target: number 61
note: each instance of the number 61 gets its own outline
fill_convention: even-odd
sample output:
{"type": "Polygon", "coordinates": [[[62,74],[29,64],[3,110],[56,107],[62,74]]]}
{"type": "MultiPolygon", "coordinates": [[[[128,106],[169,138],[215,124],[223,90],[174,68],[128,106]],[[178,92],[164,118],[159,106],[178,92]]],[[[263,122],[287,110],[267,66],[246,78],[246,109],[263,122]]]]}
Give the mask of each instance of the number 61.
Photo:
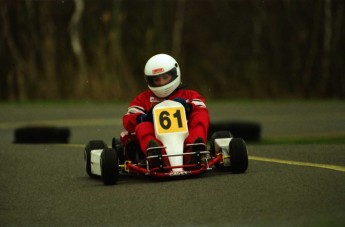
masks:
{"type": "Polygon", "coordinates": [[[159,116],[159,122],[162,128],[166,130],[170,128],[172,123],[172,121],[175,118],[177,120],[178,128],[182,128],[183,127],[182,122],[181,116],[181,112],[178,108],[175,113],[173,113],[172,117],[173,119],[171,119],[170,114],[168,111],[162,111],[159,116]]]}

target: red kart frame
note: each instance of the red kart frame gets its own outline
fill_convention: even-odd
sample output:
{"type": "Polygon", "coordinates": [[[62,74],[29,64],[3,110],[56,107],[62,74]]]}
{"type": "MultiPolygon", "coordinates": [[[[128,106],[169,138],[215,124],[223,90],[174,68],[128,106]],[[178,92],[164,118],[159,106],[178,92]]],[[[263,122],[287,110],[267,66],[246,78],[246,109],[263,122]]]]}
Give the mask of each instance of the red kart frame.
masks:
{"type": "MultiPolygon", "coordinates": [[[[194,175],[198,175],[208,170],[212,170],[213,166],[219,163],[223,160],[222,153],[216,155],[216,157],[211,159],[205,163],[196,164],[192,164],[177,166],[163,166],[153,167],[151,170],[147,162],[147,168],[142,167],[136,164],[134,164],[130,161],[125,161],[123,165],[118,165],[121,167],[128,173],[136,173],[153,176],[161,178],[166,177],[181,176],[194,175]],[[175,168],[197,168],[193,170],[186,170],[178,172],[172,172],[171,170],[175,168]]],[[[169,155],[160,155],[160,157],[154,156],[148,156],[146,159],[147,161],[152,158],[156,158],[161,159],[164,157],[169,157],[169,155]]],[[[189,152],[182,155],[198,155],[197,152],[189,152]]],[[[209,154],[209,151],[202,151],[198,154],[209,154]]]]}
{"type": "MultiPolygon", "coordinates": [[[[208,170],[212,170],[212,167],[217,164],[223,162],[223,154],[219,153],[213,158],[210,151],[206,151],[194,152],[189,152],[181,154],[175,155],[171,155],[161,154],[163,155],[150,156],[143,158],[144,164],[135,164],[130,160],[124,160],[124,163],[119,165],[120,168],[127,173],[135,173],[144,175],[148,175],[161,178],[166,177],[183,176],[194,175],[198,175],[208,170]],[[194,164],[189,164],[177,166],[164,166],[163,163],[159,166],[156,166],[150,169],[149,160],[158,158],[159,160],[163,160],[164,157],[180,156],[183,155],[194,155],[198,157],[201,155],[207,155],[210,157],[203,162],[199,161],[198,163],[194,164]],[[171,171],[176,168],[186,168],[192,170],[187,170],[176,172],[171,171]]],[[[120,146],[125,147],[124,152],[128,152],[126,149],[126,145],[130,142],[139,144],[138,143],[135,133],[130,133],[125,131],[120,134],[120,146]]],[[[113,141],[113,149],[117,150],[116,148],[115,139],[113,141]]],[[[197,144],[187,144],[186,147],[192,146],[197,144]]],[[[142,152],[140,148],[134,152],[142,152]]],[[[165,148],[164,146],[160,148],[165,148]]]]}

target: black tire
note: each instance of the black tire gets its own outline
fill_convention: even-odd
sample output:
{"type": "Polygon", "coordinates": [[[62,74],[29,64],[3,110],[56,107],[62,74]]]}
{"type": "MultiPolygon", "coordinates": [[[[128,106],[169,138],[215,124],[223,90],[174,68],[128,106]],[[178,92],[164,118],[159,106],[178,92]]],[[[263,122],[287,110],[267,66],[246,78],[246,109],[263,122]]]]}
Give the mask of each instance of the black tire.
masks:
{"type": "Polygon", "coordinates": [[[210,138],[213,133],[217,131],[225,131],[223,130],[229,131],[232,133],[233,137],[239,138],[243,138],[246,141],[260,141],[261,135],[261,125],[258,123],[252,122],[236,121],[230,122],[232,121],[225,121],[223,122],[211,122],[208,132],[208,137],[210,138]]]}
{"type": "Polygon", "coordinates": [[[101,140],[91,140],[93,141],[89,141],[87,145],[85,146],[84,153],[84,158],[86,162],[86,170],[87,174],[91,177],[96,177],[96,175],[92,174],[91,171],[91,150],[103,149],[107,148],[107,146],[105,142],[101,140]]]}
{"type": "Polygon", "coordinates": [[[116,183],[118,179],[119,173],[118,155],[116,151],[114,149],[110,148],[105,148],[107,149],[104,149],[101,155],[101,175],[104,185],[112,185],[116,183]]]}
{"type": "Polygon", "coordinates": [[[246,146],[245,141],[241,138],[234,138],[230,141],[229,148],[231,167],[231,171],[234,173],[243,173],[247,170],[248,166],[248,155],[246,146]]]}
{"type": "Polygon", "coordinates": [[[119,163],[123,164],[125,160],[124,149],[122,145],[120,140],[116,138],[113,138],[112,141],[112,148],[116,151],[118,155],[119,163]]]}
{"type": "Polygon", "coordinates": [[[65,127],[40,126],[39,127],[33,126],[29,126],[27,127],[23,127],[15,129],[14,136],[14,143],[21,144],[40,144],[61,143],[68,143],[70,135],[70,129],[65,127]]]}
{"type": "Polygon", "coordinates": [[[126,160],[130,160],[132,163],[136,164],[138,163],[145,158],[145,157],[141,151],[141,149],[139,143],[135,141],[131,141],[126,144],[125,149],[124,155],[126,160]]]}

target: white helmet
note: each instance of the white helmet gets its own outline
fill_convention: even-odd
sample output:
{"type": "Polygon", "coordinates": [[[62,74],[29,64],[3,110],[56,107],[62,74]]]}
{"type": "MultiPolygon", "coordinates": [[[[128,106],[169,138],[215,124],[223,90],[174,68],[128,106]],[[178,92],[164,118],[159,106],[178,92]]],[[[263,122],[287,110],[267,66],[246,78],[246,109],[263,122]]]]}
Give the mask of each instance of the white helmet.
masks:
{"type": "Polygon", "coordinates": [[[144,71],[145,75],[145,79],[147,83],[149,88],[156,96],[160,98],[164,98],[170,95],[181,83],[181,77],[180,70],[178,64],[174,58],[166,54],[157,54],[149,59],[146,64],[144,71]],[[153,80],[155,76],[163,75],[168,74],[172,76],[171,80],[168,84],[158,87],[154,85],[153,80]]]}

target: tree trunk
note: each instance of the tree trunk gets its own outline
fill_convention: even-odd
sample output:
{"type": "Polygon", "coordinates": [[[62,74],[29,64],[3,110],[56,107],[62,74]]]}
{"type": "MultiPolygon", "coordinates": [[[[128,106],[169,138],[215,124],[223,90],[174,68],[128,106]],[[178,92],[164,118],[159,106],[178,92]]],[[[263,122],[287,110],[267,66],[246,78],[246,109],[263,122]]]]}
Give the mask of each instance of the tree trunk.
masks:
{"type": "Polygon", "coordinates": [[[184,22],[185,4],[185,0],[178,0],[177,3],[175,18],[173,31],[172,50],[172,55],[177,59],[181,58],[181,52],[183,33],[184,22]]]}
{"type": "Polygon", "coordinates": [[[80,20],[82,16],[84,9],[84,1],[82,0],[74,0],[75,5],[75,9],[72,16],[70,23],[70,39],[73,52],[76,57],[78,64],[78,76],[76,82],[76,88],[77,96],[83,95],[85,90],[85,86],[83,85],[87,83],[87,75],[86,77],[87,70],[85,58],[83,48],[81,42],[80,35],[79,30],[80,32],[80,20]]]}
{"type": "Polygon", "coordinates": [[[11,34],[8,11],[8,7],[5,3],[1,8],[1,13],[3,21],[3,29],[4,39],[6,43],[9,50],[9,54],[13,59],[15,68],[10,71],[9,76],[7,76],[6,85],[3,89],[7,89],[8,95],[7,95],[9,100],[21,100],[26,99],[26,89],[24,81],[24,76],[22,72],[24,71],[22,65],[23,59],[17,47],[12,32],[11,34]]]}
{"type": "Polygon", "coordinates": [[[332,19],[331,4],[331,0],[325,0],[324,5],[324,29],[323,46],[322,67],[322,71],[320,76],[321,76],[319,84],[319,90],[322,94],[326,92],[327,86],[330,80],[330,52],[332,37],[332,19]]]}

